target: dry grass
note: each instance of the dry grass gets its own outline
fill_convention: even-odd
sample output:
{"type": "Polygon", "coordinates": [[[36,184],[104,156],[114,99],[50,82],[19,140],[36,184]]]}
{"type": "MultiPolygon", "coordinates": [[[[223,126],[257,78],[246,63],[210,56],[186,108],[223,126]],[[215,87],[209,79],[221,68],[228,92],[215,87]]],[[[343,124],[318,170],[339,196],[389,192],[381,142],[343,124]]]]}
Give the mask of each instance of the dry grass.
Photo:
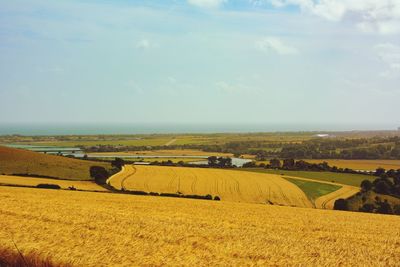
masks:
{"type": "Polygon", "coordinates": [[[46,176],[70,180],[91,180],[89,172],[90,166],[96,165],[105,167],[107,169],[111,168],[109,163],[85,161],[58,156],[43,154],[35,152],[24,150],[5,147],[0,146],[0,174],[10,175],[11,174],[26,174],[46,176]]]}
{"type": "Polygon", "coordinates": [[[42,257],[51,256],[56,262],[70,262],[78,266],[149,266],[172,265],[205,266],[248,266],[252,265],[269,266],[291,266],[295,265],[312,266],[397,266],[400,261],[400,217],[358,213],[227,202],[222,202],[114,194],[109,194],[0,187],[0,247],[14,248],[9,236],[14,236],[15,243],[24,254],[33,251],[42,257]]]}
{"type": "Polygon", "coordinates": [[[230,201],[254,203],[264,203],[271,202],[275,204],[302,207],[312,207],[312,205],[303,191],[302,191],[295,185],[277,175],[271,175],[248,172],[240,172],[228,170],[201,168],[174,167],[158,166],[137,166],[127,165],[124,172],[110,179],[110,184],[117,189],[139,190],[140,191],[164,193],[175,193],[180,192],[186,195],[207,195],[218,196],[224,201],[230,201]]]}
{"type": "Polygon", "coordinates": [[[387,169],[385,170],[396,169],[394,170],[400,169],[400,160],[350,160],[328,159],[321,159],[323,160],[317,159],[319,160],[306,159],[305,161],[312,163],[320,163],[325,161],[331,166],[336,166],[340,168],[349,168],[355,170],[375,170],[380,167],[387,169]]]}
{"type": "Polygon", "coordinates": [[[98,185],[94,182],[90,181],[78,181],[66,180],[50,179],[44,178],[28,177],[12,176],[0,175],[0,184],[7,185],[35,186],[39,184],[55,184],[59,185],[62,189],[67,189],[72,186],[79,190],[98,191],[107,191],[106,189],[98,185]]]}

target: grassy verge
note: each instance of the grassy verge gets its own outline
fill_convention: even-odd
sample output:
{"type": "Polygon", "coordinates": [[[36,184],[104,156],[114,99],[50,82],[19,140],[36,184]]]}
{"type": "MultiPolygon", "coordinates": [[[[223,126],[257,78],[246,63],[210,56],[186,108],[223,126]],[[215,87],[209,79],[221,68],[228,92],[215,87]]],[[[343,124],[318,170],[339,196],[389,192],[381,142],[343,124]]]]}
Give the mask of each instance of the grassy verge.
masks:
{"type": "Polygon", "coordinates": [[[322,172],[300,171],[273,170],[258,168],[245,168],[239,170],[257,172],[262,173],[283,175],[295,177],[306,178],[318,180],[323,181],[334,182],[354,186],[359,186],[363,180],[368,180],[372,181],[376,178],[373,176],[358,174],[337,173],[331,172],[322,172]]]}
{"type": "Polygon", "coordinates": [[[341,186],[334,185],[322,183],[307,181],[284,177],[285,179],[299,187],[307,196],[311,201],[313,201],[318,198],[324,195],[328,194],[337,190],[341,188],[341,186]]]}

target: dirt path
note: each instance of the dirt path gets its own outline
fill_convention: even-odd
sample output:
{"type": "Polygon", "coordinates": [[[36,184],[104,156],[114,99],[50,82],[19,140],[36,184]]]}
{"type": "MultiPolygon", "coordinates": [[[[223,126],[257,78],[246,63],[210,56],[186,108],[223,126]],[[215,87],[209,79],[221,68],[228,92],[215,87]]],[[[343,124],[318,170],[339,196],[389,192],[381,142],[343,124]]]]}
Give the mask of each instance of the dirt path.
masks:
{"type": "Polygon", "coordinates": [[[167,143],[166,142],[164,146],[169,146],[176,142],[177,141],[176,137],[175,139],[173,139],[169,141],[167,143]]]}

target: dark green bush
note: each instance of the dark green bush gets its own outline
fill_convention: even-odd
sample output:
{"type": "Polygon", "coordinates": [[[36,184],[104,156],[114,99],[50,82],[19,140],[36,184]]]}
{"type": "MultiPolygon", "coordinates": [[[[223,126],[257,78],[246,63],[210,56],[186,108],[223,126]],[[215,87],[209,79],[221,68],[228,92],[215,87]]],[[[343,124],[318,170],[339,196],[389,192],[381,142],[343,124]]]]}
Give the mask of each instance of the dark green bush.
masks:
{"type": "Polygon", "coordinates": [[[39,188],[50,189],[61,189],[61,187],[59,185],[55,184],[39,184],[35,187],[39,188]]]}

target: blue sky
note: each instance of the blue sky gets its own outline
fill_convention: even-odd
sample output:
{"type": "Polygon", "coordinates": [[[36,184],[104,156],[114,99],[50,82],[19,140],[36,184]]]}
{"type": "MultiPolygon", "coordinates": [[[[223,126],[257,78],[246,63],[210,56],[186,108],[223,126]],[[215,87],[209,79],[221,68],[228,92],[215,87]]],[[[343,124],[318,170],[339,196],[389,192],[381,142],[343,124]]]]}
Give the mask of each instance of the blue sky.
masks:
{"type": "Polygon", "coordinates": [[[134,123],[143,122],[206,123],[359,124],[400,126],[400,3],[396,0],[381,1],[335,0],[323,1],[301,0],[242,0],[134,1],[13,1],[0,2],[0,123],[15,122],[61,122],[98,123],[113,122],[134,123]]]}

